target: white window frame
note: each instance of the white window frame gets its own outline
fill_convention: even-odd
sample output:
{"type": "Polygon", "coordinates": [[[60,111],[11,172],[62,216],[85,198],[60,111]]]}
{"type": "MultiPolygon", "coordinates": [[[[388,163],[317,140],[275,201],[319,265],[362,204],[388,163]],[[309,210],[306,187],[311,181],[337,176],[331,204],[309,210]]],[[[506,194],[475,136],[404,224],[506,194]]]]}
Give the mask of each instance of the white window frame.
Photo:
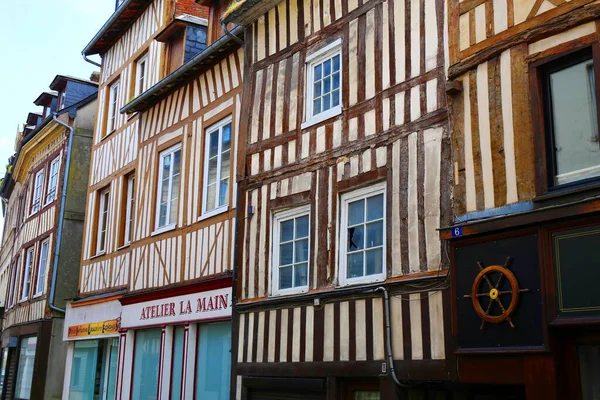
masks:
{"type": "Polygon", "coordinates": [[[135,95],[138,96],[146,90],[148,85],[147,81],[148,63],[148,55],[144,54],[141,58],[137,60],[136,64],[135,85],[135,95]],[[142,65],[144,65],[144,69],[143,79],[144,80],[140,81],[140,71],[142,65]]]}
{"type": "Polygon", "coordinates": [[[51,162],[49,170],[49,178],[46,193],[44,206],[49,204],[57,198],[58,178],[59,173],[60,169],[60,155],[51,162]],[[57,180],[54,182],[53,187],[51,187],[53,178],[54,176],[57,180]],[[50,200],[50,195],[52,193],[53,196],[50,200]]]}
{"type": "MultiPolygon", "coordinates": [[[[156,205],[155,222],[155,229],[152,235],[154,235],[171,230],[175,229],[177,221],[169,221],[173,184],[173,175],[172,173],[173,169],[171,166],[169,181],[169,187],[168,196],[169,200],[167,204],[167,223],[164,225],[159,225],[160,221],[160,202],[161,188],[163,177],[162,175],[163,171],[164,159],[168,156],[174,154],[177,150],[181,151],[182,147],[181,143],[179,143],[159,153],[159,164],[156,205]]],[[[181,178],[182,174],[181,163],[180,166],[180,185],[179,189],[181,192],[181,178]]],[[[180,196],[178,196],[178,201],[181,201],[180,196]]],[[[180,155],[180,164],[182,160],[180,155]]]]}
{"type": "Polygon", "coordinates": [[[38,264],[34,297],[37,297],[43,294],[45,287],[47,275],[48,268],[48,264],[50,252],[50,238],[47,238],[41,242],[40,249],[38,264]],[[46,255],[45,260],[42,256],[44,249],[46,246],[46,255]],[[43,267],[43,276],[40,282],[40,270],[41,272],[43,267]]]}
{"type": "Polygon", "coordinates": [[[45,175],[44,174],[44,170],[42,167],[35,175],[33,185],[33,191],[30,210],[30,215],[37,213],[42,207],[42,197],[44,182],[45,175]]]}
{"type": "Polygon", "coordinates": [[[34,260],[34,254],[35,246],[30,246],[32,247],[27,248],[25,252],[25,262],[23,271],[21,292],[20,297],[20,301],[26,301],[29,297],[29,293],[31,290],[31,273],[34,260]],[[26,284],[28,281],[28,286],[26,291],[26,284]]]}
{"type": "Polygon", "coordinates": [[[118,114],[118,99],[120,91],[120,81],[118,80],[111,84],[108,88],[109,92],[108,101],[108,109],[107,130],[106,134],[109,134],[116,130],[118,114]]]}
{"type": "Polygon", "coordinates": [[[133,217],[135,196],[134,184],[135,186],[135,174],[130,174],[127,178],[127,192],[126,203],[125,222],[124,239],[123,241],[124,245],[128,245],[131,243],[132,239],[133,217]]]}
{"type": "Polygon", "coordinates": [[[275,213],[273,216],[272,221],[271,252],[272,256],[271,269],[271,296],[278,296],[305,293],[310,289],[308,283],[311,270],[311,246],[312,242],[310,218],[310,205],[306,205],[275,213]],[[298,286],[286,289],[279,289],[279,255],[280,233],[280,223],[284,221],[304,216],[308,215],[308,251],[307,284],[304,286],[298,286]]]}
{"type": "Polygon", "coordinates": [[[342,51],[342,39],[338,39],[307,57],[305,63],[306,76],[305,93],[305,110],[304,121],[301,125],[301,130],[323,121],[341,114],[343,99],[342,95],[343,91],[343,67],[341,49],[342,51]],[[317,114],[313,115],[314,74],[314,65],[318,64],[329,58],[333,57],[338,54],[340,55],[340,100],[339,105],[317,114]]]}
{"type": "Polygon", "coordinates": [[[338,282],[339,286],[345,286],[357,284],[365,284],[384,281],[387,275],[386,265],[387,253],[387,232],[386,225],[387,221],[386,208],[386,186],[385,182],[376,184],[347,193],[341,195],[339,206],[340,212],[339,235],[338,266],[338,282]],[[347,248],[348,204],[354,201],[374,196],[379,194],[383,194],[383,241],[382,272],[378,274],[369,275],[353,278],[347,278],[347,248]]]}
{"type": "Polygon", "coordinates": [[[219,132],[219,137],[217,169],[216,185],[217,185],[215,192],[216,200],[215,204],[218,204],[219,191],[221,176],[222,148],[222,128],[231,123],[231,136],[229,182],[228,181],[230,195],[232,189],[231,166],[234,162],[233,155],[233,129],[232,116],[228,116],[228,117],[207,128],[204,135],[205,141],[204,145],[205,149],[204,158],[204,169],[202,189],[202,216],[198,219],[201,220],[224,212],[229,209],[228,198],[224,205],[209,210],[207,209],[208,191],[207,182],[208,184],[209,154],[209,140],[210,134],[218,130],[219,132]]]}
{"type": "Polygon", "coordinates": [[[96,253],[97,255],[105,253],[108,240],[109,211],[110,201],[110,189],[105,189],[100,192],[99,204],[98,221],[97,226],[96,249],[96,253]],[[104,243],[102,243],[102,234],[104,230],[104,243]],[[106,220],[103,219],[105,213],[106,215],[106,220]]]}
{"type": "Polygon", "coordinates": [[[10,292],[8,302],[9,302],[8,307],[13,307],[16,303],[18,299],[18,294],[21,271],[20,265],[23,258],[19,257],[18,258],[13,266],[13,279],[11,283],[11,287],[12,291],[10,292]]]}

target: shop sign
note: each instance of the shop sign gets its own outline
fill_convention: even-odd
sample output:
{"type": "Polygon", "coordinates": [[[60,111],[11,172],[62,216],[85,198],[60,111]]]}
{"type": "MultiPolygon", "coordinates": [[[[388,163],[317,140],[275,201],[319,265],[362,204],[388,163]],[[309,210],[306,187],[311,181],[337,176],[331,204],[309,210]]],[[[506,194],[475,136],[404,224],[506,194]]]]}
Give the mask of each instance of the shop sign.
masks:
{"type": "Polygon", "coordinates": [[[231,316],[231,310],[232,292],[231,288],[224,288],[210,291],[139,303],[132,304],[123,306],[122,319],[122,326],[125,328],[137,327],[151,325],[177,323],[225,318],[231,316]]]}
{"type": "Polygon", "coordinates": [[[68,338],[72,338],[81,337],[102,335],[118,333],[120,326],[120,319],[115,319],[106,321],[90,323],[86,324],[71,326],[68,327],[68,338]]]}

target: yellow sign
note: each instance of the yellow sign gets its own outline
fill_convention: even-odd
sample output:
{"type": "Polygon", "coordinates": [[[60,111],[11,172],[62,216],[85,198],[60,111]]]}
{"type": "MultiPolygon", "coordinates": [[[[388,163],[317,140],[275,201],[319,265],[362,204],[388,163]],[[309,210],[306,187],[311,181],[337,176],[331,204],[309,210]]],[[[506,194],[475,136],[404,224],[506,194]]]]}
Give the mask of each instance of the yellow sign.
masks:
{"type": "Polygon", "coordinates": [[[95,336],[100,335],[117,333],[120,328],[120,319],[121,318],[117,319],[73,326],[69,326],[68,331],[68,338],[82,337],[89,336],[95,336]]]}

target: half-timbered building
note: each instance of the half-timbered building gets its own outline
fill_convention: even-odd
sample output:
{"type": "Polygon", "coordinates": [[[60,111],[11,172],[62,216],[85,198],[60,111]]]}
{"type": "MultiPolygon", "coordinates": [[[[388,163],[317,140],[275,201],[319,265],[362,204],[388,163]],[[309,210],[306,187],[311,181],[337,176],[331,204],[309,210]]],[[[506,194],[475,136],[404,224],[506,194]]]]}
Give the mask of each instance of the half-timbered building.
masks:
{"type": "Polygon", "coordinates": [[[76,293],[91,142],[96,103],[97,83],[66,76],[58,75],[51,84],[52,91],[42,93],[33,103],[43,108],[41,113],[29,113],[23,130],[17,133],[15,144],[15,155],[10,158],[5,175],[0,184],[0,195],[3,207],[4,227],[0,252],[0,285],[3,316],[2,321],[0,375],[0,399],[59,399],[62,393],[62,381],[66,352],[62,339],[66,298],[73,297],[76,293]]]}
{"type": "Polygon", "coordinates": [[[453,209],[454,221],[440,233],[451,245],[453,294],[452,299],[454,340],[449,354],[457,368],[461,381],[476,384],[503,384],[512,391],[511,398],[544,399],[593,399],[600,393],[597,378],[600,371],[599,300],[595,294],[600,268],[595,251],[600,243],[598,230],[600,151],[598,126],[600,82],[599,4],[588,0],[513,0],[463,1],[448,1],[449,51],[450,61],[448,91],[452,131],[453,209]]]}
{"type": "Polygon", "coordinates": [[[235,176],[238,125],[241,109],[242,72],[244,60],[239,41],[240,30],[225,35],[218,23],[223,10],[220,2],[181,0],[125,0],[83,52],[87,57],[98,53],[102,58],[98,116],[94,136],[78,297],[69,304],[64,339],[70,342],[65,379],[65,398],[140,399],[230,399],[231,300],[236,193],[235,176]]]}
{"type": "MultiPolygon", "coordinates": [[[[413,0],[311,0],[257,1],[234,1],[224,22],[233,21],[244,27],[245,75],[237,177],[240,186],[234,329],[235,390],[237,399],[295,398],[310,399],[390,399],[407,390],[407,382],[450,380],[446,354],[448,334],[448,254],[440,242],[437,229],[453,221],[450,199],[452,176],[445,90],[444,2],[413,0]]],[[[411,391],[435,390],[425,385],[411,391]]]]}

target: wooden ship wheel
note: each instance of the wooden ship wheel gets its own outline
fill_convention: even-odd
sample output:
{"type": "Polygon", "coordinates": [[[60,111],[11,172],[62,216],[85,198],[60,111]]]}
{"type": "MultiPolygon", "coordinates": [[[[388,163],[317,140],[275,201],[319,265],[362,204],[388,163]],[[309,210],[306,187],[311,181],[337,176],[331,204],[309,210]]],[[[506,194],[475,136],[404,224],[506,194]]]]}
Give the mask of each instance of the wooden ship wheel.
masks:
{"type": "Polygon", "coordinates": [[[489,266],[484,268],[480,262],[476,262],[480,270],[473,283],[471,293],[463,296],[470,299],[476,312],[482,320],[480,329],[483,330],[486,323],[501,323],[507,320],[512,329],[516,327],[510,318],[519,303],[519,294],[530,290],[528,289],[520,289],[518,282],[514,274],[508,268],[511,260],[508,256],[504,266],[496,265],[489,266]],[[508,290],[502,290],[502,284],[505,279],[508,283],[508,290]],[[494,275],[500,275],[494,285],[492,280],[494,275]],[[504,301],[508,301],[510,295],[510,301],[506,307],[504,301]],[[500,313],[491,313],[497,309],[500,313]],[[487,305],[483,304],[487,298],[488,300],[487,305]],[[482,285],[488,286],[483,288],[482,285]]]}

